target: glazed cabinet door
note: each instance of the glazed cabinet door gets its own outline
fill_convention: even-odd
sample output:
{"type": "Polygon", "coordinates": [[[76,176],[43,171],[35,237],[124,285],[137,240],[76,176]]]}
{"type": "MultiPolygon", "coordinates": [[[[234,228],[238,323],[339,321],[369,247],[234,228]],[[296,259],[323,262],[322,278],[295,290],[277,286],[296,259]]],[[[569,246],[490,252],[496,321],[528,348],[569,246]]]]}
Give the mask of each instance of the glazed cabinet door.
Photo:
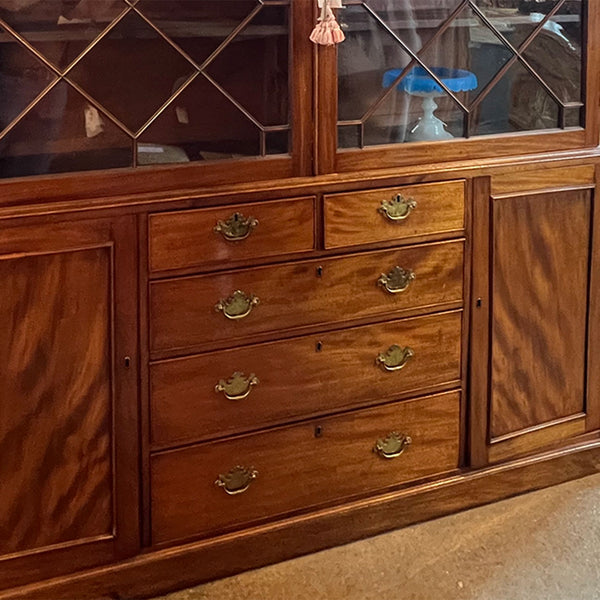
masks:
{"type": "Polygon", "coordinates": [[[473,461],[477,464],[501,461],[564,443],[600,426],[600,414],[597,391],[588,376],[593,377],[595,355],[588,344],[594,333],[595,321],[591,317],[594,280],[593,252],[595,203],[593,189],[571,189],[490,196],[483,188],[476,199],[475,224],[474,306],[472,340],[472,441],[473,461]]]}
{"type": "Polygon", "coordinates": [[[329,141],[327,148],[320,148],[322,168],[339,172],[398,165],[428,164],[434,154],[437,160],[460,160],[467,156],[474,158],[592,146],[597,144],[598,50],[587,33],[597,31],[600,13],[595,0],[387,0],[346,0],[337,15],[346,38],[334,51],[329,47],[319,48],[319,70],[337,72],[337,79],[320,77],[320,101],[326,105],[334,99],[334,106],[319,113],[323,121],[321,138],[329,141]],[[326,138],[326,131],[338,133],[326,138]]]}
{"type": "Polygon", "coordinates": [[[126,218],[33,225],[14,225],[9,222],[0,227],[0,323],[0,455],[0,587],[7,587],[111,561],[134,553],[138,547],[137,420],[136,374],[137,370],[136,231],[134,218],[126,218]]]}

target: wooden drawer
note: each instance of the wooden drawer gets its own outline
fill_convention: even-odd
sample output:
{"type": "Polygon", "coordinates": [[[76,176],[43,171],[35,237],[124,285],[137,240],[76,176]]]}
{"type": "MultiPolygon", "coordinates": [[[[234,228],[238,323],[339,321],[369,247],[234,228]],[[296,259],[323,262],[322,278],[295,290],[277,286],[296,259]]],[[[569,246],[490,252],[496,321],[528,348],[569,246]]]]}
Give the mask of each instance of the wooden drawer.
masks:
{"type": "Polygon", "coordinates": [[[153,351],[177,352],[209,349],[215,345],[234,345],[242,339],[261,334],[304,326],[338,322],[399,311],[461,302],[463,295],[463,241],[456,241],[368,253],[347,257],[292,263],[283,265],[153,282],[150,287],[151,347],[153,351]],[[220,300],[230,298],[236,290],[241,290],[249,297],[256,296],[260,301],[245,318],[233,320],[214,309],[220,300]],[[383,273],[389,273],[397,266],[414,272],[415,278],[403,293],[391,293],[377,283],[383,273]]]}
{"type": "Polygon", "coordinates": [[[154,214],[149,216],[149,259],[151,272],[198,267],[219,267],[230,262],[313,250],[314,246],[314,217],[315,201],[313,197],[268,202],[154,214]],[[259,223],[244,240],[230,241],[213,229],[219,221],[226,221],[236,213],[255,220],[259,223]]]}
{"type": "Polygon", "coordinates": [[[328,412],[355,404],[414,395],[417,390],[447,383],[458,385],[460,377],[462,311],[408,319],[271,343],[250,346],[182,359],[154,363],[151,367],[151,406],[152,440],[155,447],[160,447],[237,433],[296,418],[328,412]],[[394,344],[411,348],[414,353],[402,370],[388,371],[376,363],[376,357],[394,344]],[[241,385],[217,391],[220,380],[229,380],[235,372],[244,373],[241,385]],[[250,384],[252,374],[257,378],[250,384]]]}
{"type": "MultiPolygon", "coordinates": [[[[360,192],[326,195],[324,202],[325,226],[325,248],[334,248],[373,243],[409,239],[434,234],[446,234],[463,231],[464,227],[465,181],[455,181],[382,189],[360,192]],[[392,220],[381,211],[382,203],[391,201],[399,195],[407,202],[413,201],[417,204],[402,220],[392,220]]],[[[407,204],[401,204],[400,217],[407,204]]]]}
{"type": "Polygon", "coordinates": [[[211,533],[287,513],[368,493],[457,468],[459,448],[459,393],[451,392],[418,400],[398,403],[308,422],[267,432],[187,448],[155,455],[151,458],[151,485],[152,539],[154,544],[211,533]],[[215,481],[238,465],[258,471],[258,475],[245,492],[229,496],[215,481]],[[373,451],[377,440],[387,437],[392,431],[409,436],[413,441],[399,457],[384,459],[373,451]]]}

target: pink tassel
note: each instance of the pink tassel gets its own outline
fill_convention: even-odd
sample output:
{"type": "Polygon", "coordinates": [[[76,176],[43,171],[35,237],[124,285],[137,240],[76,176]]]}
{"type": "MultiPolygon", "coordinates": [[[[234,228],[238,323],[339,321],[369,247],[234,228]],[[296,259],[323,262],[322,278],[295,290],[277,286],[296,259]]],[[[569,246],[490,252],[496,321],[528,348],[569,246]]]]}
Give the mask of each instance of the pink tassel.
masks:
{"type": "Polygon", "coordinates": [[[345,40],[345,36],[336,20],[333,12],[325,0],[319,21],[313,30],[310,36],[310,40],[316,44],[328,46],[340,43],[345,40]]]}

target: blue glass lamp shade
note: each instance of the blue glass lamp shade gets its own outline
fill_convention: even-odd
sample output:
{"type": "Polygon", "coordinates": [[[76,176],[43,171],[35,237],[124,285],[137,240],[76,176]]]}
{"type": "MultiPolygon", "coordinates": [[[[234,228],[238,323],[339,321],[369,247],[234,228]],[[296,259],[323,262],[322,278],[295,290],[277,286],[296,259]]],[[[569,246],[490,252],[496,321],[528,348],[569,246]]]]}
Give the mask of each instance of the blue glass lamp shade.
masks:
{"type": "MultiPolygon", "coordinates": [[[[447,131],[443,122],[434,115],[437,105],[434,98],[445,95],[445,92],[435,79],[420,65],[410,70],[398,84],[396,89],[413,96],[419,96],[423,98],[423,115],[409,133],[406,141],[433,141],[454,139],[452,134],[447,131]]],[[[466,92],[477,88],[478,82],[476,75],[468,70],[440,67],[433,67],[429,70],[452,92],[466,92]]],[[[383,78],[383,87],[389,88],[402,71],[401,69],[393,69],[385,72],[383,78]]]]}

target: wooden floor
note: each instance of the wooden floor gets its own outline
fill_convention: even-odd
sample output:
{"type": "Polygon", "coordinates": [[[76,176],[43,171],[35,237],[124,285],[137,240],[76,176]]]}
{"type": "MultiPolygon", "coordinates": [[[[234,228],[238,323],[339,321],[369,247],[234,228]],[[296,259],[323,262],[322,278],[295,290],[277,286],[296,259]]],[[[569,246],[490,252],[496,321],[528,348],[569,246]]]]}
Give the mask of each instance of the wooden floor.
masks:
{"type": "Polygon", "coordinates": [[[600,600],[600,474],[583,479],[366,540],[304,557],[163,597],[169,600],[440,600],[600,600]]]}

